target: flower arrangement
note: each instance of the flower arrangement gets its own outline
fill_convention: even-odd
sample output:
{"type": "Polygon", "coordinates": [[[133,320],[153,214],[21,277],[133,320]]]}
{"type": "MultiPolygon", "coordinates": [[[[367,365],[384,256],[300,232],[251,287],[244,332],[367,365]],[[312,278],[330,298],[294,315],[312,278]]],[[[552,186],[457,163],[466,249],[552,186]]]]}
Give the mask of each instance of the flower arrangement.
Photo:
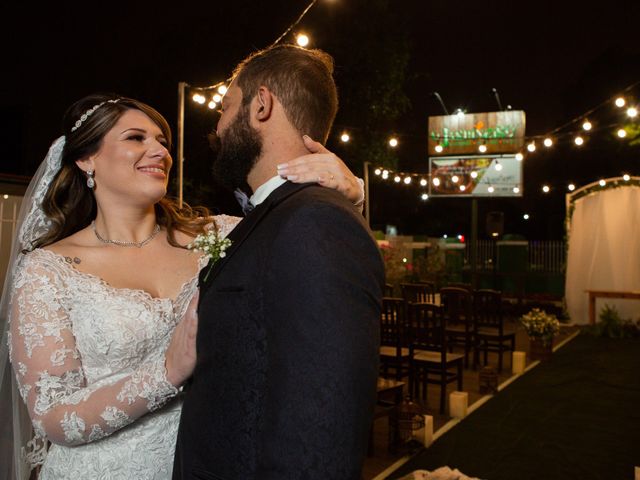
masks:
{"type": "Polygon", "coordinates": [[[544,345],[550,345],[554,336],[559,332],[560,324],[555,315],[546,313],[545,311],[534,307],[529,313],[522,315],[521,322],[529,338],[540,339],[544,345]]]}
{"type": "Polygon", "coordinates": [[[226,257],[226,250],[230,247],[232,243],[230,239],[220,237],[217,229],[210,229],[207,233],[197,235],[193,241],[188,246],[189,249],[196,251],[202,252],[209,261],[208,270],[204,278],[205,283],[214,265],[219,259],[226,257]]]}

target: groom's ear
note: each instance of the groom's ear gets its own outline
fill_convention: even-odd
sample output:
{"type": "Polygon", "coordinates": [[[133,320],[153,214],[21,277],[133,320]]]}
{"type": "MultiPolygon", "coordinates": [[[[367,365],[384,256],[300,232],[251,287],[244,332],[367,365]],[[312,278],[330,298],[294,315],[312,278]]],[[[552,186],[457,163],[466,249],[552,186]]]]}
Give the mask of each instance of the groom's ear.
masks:
{"type": "Polygon", "coordinates": [[[259,87],[259,88],[255,98],[253,107],[255,108],[255,118],[259,121],[265,121],[269,119],[272,113],[274,99],[272,94],[270,90],[264,86],[259,87]]]}

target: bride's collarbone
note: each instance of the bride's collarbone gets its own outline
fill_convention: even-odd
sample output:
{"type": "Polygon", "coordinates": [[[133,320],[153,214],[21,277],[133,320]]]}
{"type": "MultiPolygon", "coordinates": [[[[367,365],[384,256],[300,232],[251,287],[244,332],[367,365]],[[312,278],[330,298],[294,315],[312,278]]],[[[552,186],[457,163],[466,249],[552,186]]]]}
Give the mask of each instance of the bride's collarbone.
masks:
{"type": "Polygon", "coordinates": [[[48,249],[65,258],[66,262],[78,271],[97,277],[113,287],[147,291],[152,297],[171,298],[175,297],[185,283],[197,273],[197,255],[190,251],[173,247],[153,246],[149,245],[142,248],[113,246],[90,247],[78,245],[73,246],[61,244],[52,246],[48,249]]]}

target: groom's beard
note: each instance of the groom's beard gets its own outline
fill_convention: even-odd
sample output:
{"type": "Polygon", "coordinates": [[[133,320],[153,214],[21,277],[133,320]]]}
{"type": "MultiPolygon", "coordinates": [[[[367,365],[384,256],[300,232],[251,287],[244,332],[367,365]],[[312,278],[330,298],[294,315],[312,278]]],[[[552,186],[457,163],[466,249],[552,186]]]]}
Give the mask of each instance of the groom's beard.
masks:
{"type": "Polygon", "coordinates": [[[221,183],[233,189],[246,185],[248,175],[254,166],[262,151],[262,140],[258,132],[249,123],[248,115],[245,109],[241,108],[232,124],[225,131],[223,137],[217,137],[218,154],[213,166],[213,174],[221,183]]]}

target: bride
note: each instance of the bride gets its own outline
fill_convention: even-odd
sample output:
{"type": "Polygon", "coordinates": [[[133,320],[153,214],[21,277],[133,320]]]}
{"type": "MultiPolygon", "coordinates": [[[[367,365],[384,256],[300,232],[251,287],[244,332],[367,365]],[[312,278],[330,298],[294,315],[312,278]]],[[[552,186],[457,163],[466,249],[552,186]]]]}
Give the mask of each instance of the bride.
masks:
{"type": "MultiPolygon", "coordinates": [[[[1,317],[3,337],[0,349],[0,419],[4,431],[0,436],[0,478],[28,479],[31,466],[40,465],[40,479],[165,479],[170,477],[181,405],[180,390],[194,369],[198,270],[206,264],[206,258],[185,247],[199,234],[213,228],[223,238],[240,219],[223,215],[210,217],[205,209],[181,208],[165,197],[172,160],[169,154],[171,139],[168,123],[156,110],[137,100],[109,95],[90,95],[72,105],[63,119],[65,135],[54,142],[35,176],[24,198],[2,301],[1,317]],[[14,374],[9,373],[6,348],[14,374]]],[[[361,186],[340,160],[313,141],[301,139],[313,153],[290,163],[288,173],[301,181],[316,180],[356,201],[362,198],[361,186]]]]}

